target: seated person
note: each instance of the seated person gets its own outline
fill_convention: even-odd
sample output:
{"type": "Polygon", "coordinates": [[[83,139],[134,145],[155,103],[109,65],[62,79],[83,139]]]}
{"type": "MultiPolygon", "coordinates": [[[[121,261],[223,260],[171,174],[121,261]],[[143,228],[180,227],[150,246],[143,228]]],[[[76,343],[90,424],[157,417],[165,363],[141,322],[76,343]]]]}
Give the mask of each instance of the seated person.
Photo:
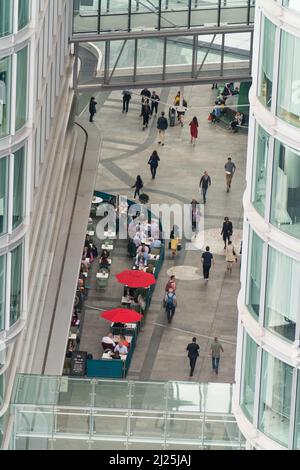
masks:
{"type": "Polygon", "coordinates": [[[124,355],[128,354],[128,349],[122,342],[121,340],[117,345],[118,346],[115,346],[114,352],[117,352],[118,351],[120,355],[124,355]]]}
{"type": "Polygon", "coordinates": [[[153,265],[151,264],[149,264],[146,270],[147,273],[154,274],[154,269],[155,269],[153,265]]]}
{"type": "Polygon", "coordinates": [[[137,249],[137,253],[138,255],[142,255],[144,256],[146,261],[148,260],[149,252],[149,247],[144,244],[146,243],[142,243],[140,247],[137,249]]]}
{"type": "Polygon", "coordinates": [[[84,246],[86,248],[88,248],[89,247],[92,242],[93,244],[92,238],[88,235],[86,235],[84,246]]]}
{"type": "Polygon", "coordinates": [[[126,339],[124,335],[120,334],[120,341],[125,347],[129,348],[130,344],[126,339]]]}
{"type": "Polygon", "coordinates": [[[112,359],[117,359],[121,360],[121,357],[119,351],[115,351],[111,356],[112,359]]]}
{"type": "Polygon", "coordinates": [[[99,267],[100,269],[104,269],[109,270],[110,268],[110,266],[109,259],[105,257],[103,258],[101,257],[99,261],[99,267]]]}
{"type": "Polygon", "coordinates": [[[239,112],[238,111],[235,115],[234,119],[230,123],[229,129],[230,127],[234,132],[238,132],[237,127],[237,126],[241,126],[243,122],[243,114],[242,114],[239,112]]]}
{"type": "Polygon", "coordinates": [[[102,346],[104,350],[109,349],[112,351],[113,351],[116,346],[115,342],[113,341],[113,337],[112,333],[108,333],[107,336],[104,336],[101,341],[102,345],[102,346]]]}
{"type": "Polygon", "coordinates": [[[158,249],[161,248],[162,244],[161,240],[157,239],[152,239],[150,246],[150,250],[154,249],[158,249]]]}
{"type": "Polygon", "coordinates": [[[81,264],[80,271],[79,275],[81,276],[87,274],[88,271],[86,265],[82,262],[81,264]]]}
{"type": "Polygon", "coordinates": [[[108,259],[110,254],[108,250],[107,249],[103,249],[101,254],[100,257],[101,258],[106,258],[108,259]]]}
{"type": "Polygon", "coordinates": [[[138,253],[136,257],[135,265],[137,268],[142,269],[147,265],[147,263],[143,254],[139,255],[138,253]]]}

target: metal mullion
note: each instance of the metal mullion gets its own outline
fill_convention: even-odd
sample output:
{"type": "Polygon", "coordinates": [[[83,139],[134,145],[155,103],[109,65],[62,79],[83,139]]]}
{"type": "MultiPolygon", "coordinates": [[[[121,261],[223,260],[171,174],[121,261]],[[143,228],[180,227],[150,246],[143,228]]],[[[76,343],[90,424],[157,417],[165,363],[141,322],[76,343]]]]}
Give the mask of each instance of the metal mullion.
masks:
{"type": "Polygon", "coordinates": [[[162,77],[164,81],[166,78],[166,66],[167,50],[167,37],[164,37],[164,42],[163,59],[163,70],[162,77]]]}
{"type": "Polygon", "coordinates": [[[194,35],[193,38],[193,49],[192,66],[192,78],[195,78],[195,74],[197,66],[198,45],[198,35],[194,35]]]}
{"type": "Polygon", "coordinates": [[[134,42],[134,63],[133,78],[133,82],[136,82],[137,68],[137,64],[138,46],[138,39],[135,39],[134,42]]]}
{"type": "Polygon", "coordinates": [[[161,22],[162,6],[162,0],[159,0],[159,2],[158,9],[159,7],[158,14],[158,31],[162,30],[161,29],[161,22]]]}
{"type": "Polygon", "coordinates": [[[253,54],[253,46],[254,34],[252,30],[250,33],[250,50],[249,67],[249,74],[251,75],[252,70],[253,54]]]}
{"type": "Polygon", "coordinates": [[[224,60],[225,44],[225,35],[223,32],[222,36],[221,53],[221,58],[220,71],[220,75],[222,78],[224,71],[224,60]]]}
{"type": "Polygon", "coordinates": [[[73,69],[73,86],[75,93],[76,95],[78,91],[78,73],[79,55],[79,45],[80,44],[76,43],[74,45],[74,53],[75,57],[73,69]]]}
{"type": "Polygon", "coordinates": [[[188,11],[188,24],[187,26],[189,30],[191,26],[191,14],[192,4],[192,0],[189,0],[188,11]]]}
{"type": "Polygon", "coordinates": [[[131,30],[131,20],[132,4],[132,0],[128,0],[128,32],[132,31],[131,30]]]}
{"type": "Polygon", "coordinates": [[[251,0],[248,0],[247,11],[247,25],[249,25],[250,21],[250,10],[251,4],[250,6],[251,0]]]}
{"type": "Polygon", "coordinates": [[[105,41],[105,56],[104,75],[104,82],[105,84],[109,83],[109,74],[110,66],[109,68],[110,62],[110,41],[105,41]]]}
{"type": "Polygon", "coordinates": [[[288,441],[288,449],[293,449],[294,445],[294,440],[295,422],[296,418],[297,398],[297,376],[298,370],[297,368],[293,368],[292,384],[291,395],[290,418],[290,423],[288,441]]]}
{"type": "Polygon", "coordinates": [[[257,347],[256,363],[256,367],[255,388],[254,398],[253,413],[253,425],[257,430],[258,428],[259,420],[259,416],[260,394],[261,383],[262,363],[262,355],[263,351],[261,347],[257,347]]]}
{"type": "Polygon", "coordinates": [[[221,0],[218,0],[218,11],[217,22],[217,26],[220,26],[221,16],[221,0]]]}
{"type": "Polygon", "coordinates": [[[97,29],[99,35],[101,31],[101,18],[102,4],[102,0],[98,0],[98,12],[97,25],[97,29]]]}

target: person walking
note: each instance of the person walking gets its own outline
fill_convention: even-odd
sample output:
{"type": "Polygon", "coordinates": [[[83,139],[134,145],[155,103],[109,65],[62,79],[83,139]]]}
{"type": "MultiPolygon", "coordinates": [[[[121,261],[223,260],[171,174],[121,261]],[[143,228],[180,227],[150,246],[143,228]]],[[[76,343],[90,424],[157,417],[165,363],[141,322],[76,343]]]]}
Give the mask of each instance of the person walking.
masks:
{"type": "Polygon", "coordinates": [[[165,292],[167,292],[170,290],[168,289],[173,289],[174,293],[176,292],[176,288],[177,288],[175,275],[171,275],[170,278],[167,283],[165,288],[165,292]]]}
{"type": "Polygon", "coordinates": [[[226,249],[226,244],[227,240],[230,241],[230,237],[232,236],[233,232],[233,225],[231,221],[230,221],[228,217],[225,217],[224,220],[222,229],[221,234],[223,237],[224,245],[224,249],[226,249]]]}
{"type": "Polygon", "coordinates": [[[159,140],[158,144],[161,144],[163,147],[165,143],[165,133],[168,128],[168,122],[166,118],[165,119],[165,114],[163,111],[158,119],[157,124],[157,128],[159,132],[159,140]]]}
{"type": "Polygon", "coordinates": [[[226,249],[226,255],[227,269],[227,273],[231,275],[232,273],[232,268],[234,261],[237,262],[237,257],[234,246],[233,247],[232,241],[228,241],[228,245],[226,249]]]}
{"type": "Polygon", "coordinates": [[[193,117],[193,118],[189,125],[190,126],[191,142],[192,145],[195,145],[196,140],[198,137],[198,129],[199,125],[198,122],[197,117],[193,117]]]}
{"type": "Polygon", "coordinates": [[[211,348],[212,366],[213,372],[214,370],[217,376],[218,374],[220,358],[220,355],[221,351],[224,352],[223,348],[217,337],[215,337],[213,342],[211,344],[211,348]]]}
{"type": "Polygon", "coordinates": [[[199,206],[199,202],[194,198],[193,198],[190,204],[191,204],[191,213],[192,231],[194,232],[196,231],[198,219],[200,216],[199,206]]]}
{"type": "Polygon", "coordinates": [[[155,179],[157,170],[159,163],[160,159],[156,150],[155,149],[149,159],[148,163],[150,166],[151,173],[152,177],[152,179],[155,179]]]}
{"type": "Polygon", "coordinates": [[[201,260],[203,267],[203,273],[204,281],[207,283],[209,279],[209,275],[212,263],[214,267],[214,261],[212,253],[210,252],[210,248],[211,247],[207,246],[205,252],[203,252],[201,260]]]}
{"type": "Polygon", "coordinates": [[[228,160],[224,167],[225,171],[226,184],[227,192],[227,194],[230,190],[233,176],[236,170],[236,166],[235,165],[232,161],[231,157],[228,157],[228,160]]]}
{"type": "Polygon", "coordinates": [[[96,113],[96,107],[97,103],[95,97],[92,97],[89,104],[89,109],[90,117],[89,121],[92,122],[94,122],[94,116],[96,113]]]}
{"type": "Polygon", "coordinates": [[[123,98],[123,113],[128,113],[129,105],[130,101],[132,97],[132,92],[129,90],[125,90],[122,92],[123,98]]]}
{"type": "Polygon", "coordinates": [[[153,91],[152,95],[151,96],[151,116],[153,115],[154,109],[155,111],[156,116],[158,112],[158,109],[160,98],[156,91],[153,91]]]}
{"type": "Polygon", "coordinates": [[[190,376],[193,376],[194,371],[197,359],[199,355],[200,348],[196,341],[197,341],[195,336],[192,339],[192,343],[189,343],[186,349],[188,352],[188,357],[190,361],[190,376]]]}
{"type": "Polygon", "coordinates": [[[201,188],[202,188],[203,200],[204,205],[206,202],[206,197],[207,191],[209,186],[211,186],[211,179],[206,170],[200,180],[199,186],[201,192],[201,188]]]}
{"type": "Polygon", "coordinates": [[[172,288],[170,288],[168,292],[166,294],[164,300],[164,304],[168,321],[168,323],[171,323],[172,319],[175,314],[175,311],[177,306],[177,302],[176,295],[172,288]]]}
{"type": "Polygon", "coordinates": [[[143,107],[145,104],[147,99],[148,101],[151,97],[151,92],[146,88],[144,88],[141,92],[140,94],[142,98],[142,104],[140,117],[144,116],[143,115],[143,107]]]}
{"type": "Polygon", "coordinates": [[[143,182],[140,175],[138,175],[136,179],[135,184],[130,188],[135,188],[134,198],[136,198],[137,195],[140,196],[140,191],[143,187],[143,182]]]}
{"type": "Polygon", "coordinates": [[[143,114],[142,112],[143,120],[143,130],[144,132],[145,128],[148,128],[148,125],[151,111],[149,103],[149,101],[148,99],[143,107],[143,114]]]}

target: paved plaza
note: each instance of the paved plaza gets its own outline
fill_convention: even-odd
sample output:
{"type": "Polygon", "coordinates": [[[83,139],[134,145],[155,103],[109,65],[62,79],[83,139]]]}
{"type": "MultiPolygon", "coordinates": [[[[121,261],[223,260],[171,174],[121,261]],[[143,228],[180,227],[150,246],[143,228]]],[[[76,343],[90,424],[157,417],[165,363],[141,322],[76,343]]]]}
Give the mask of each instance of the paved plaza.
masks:
{"type": "MultiPolygon", "coordinates": [[[[136,175],[140,174],[144,182],[144,192],[150,196],[150,203],[188,204],[194,196],[199,202],[199,180],[205,169],[213,180],[208,192],[205,210],[205,244],[210,245],[215,257],[215,263],[208,286],[204,284],[201,266],[201,250],[193,251],[182,250],[173,261],[168,251],[159,278],[144,328],[138,339],[128,378],[138,380],[178,380],[234,382],[235,355],[238,313],[236,303],[239,290],[240,261],[235,265],[231,276],[227,275],[222,238],[220,234],[224,216],[228,216],[233,223],[234,230],[233,241],[238,252],[242,233],[243,217],[242,198],[245,186],[247,135],[242,133],[233,134],[222,126],[210,124],[207,119],[217,92],[209,86],[185,87],[184,96],[189,106],[183,129],[177,125],[168,129],[164,148],[157,144],[156,117],[150,120],[149,128],[143,131],[140,115],[140,96],[133,95],[128,114],[122,114],[122,92],[102,93],[97,96],[98,110],[94,123],[103,137],[101,161],[97,176],[96,190],[133,197],[133,190],[129,188],[134,184],[136,175]],[[162,304],[165,285],[171,272],[176,274],[178,307],[171,326],[167,322],[162,304]],[[221,340],[224,350],[221,360],[219,373],[217,377],[212,373],[209,352],[210,342],[216,334],[221,340]],[[189,363],[185,349],[195,334],[200,346],[200,354],[193,377],[189,379],[189,363]],[[226,193],[224,167],[227,156],[231,156],[237,167],[230,193],[226,193]],[[188,124],[195,114],[199,120],[199,138],[194,148],[191,144],[188,124]],[[153,150],[157,150],[161,160],[156,179],[152,181],[148,161],[153,150]]],[[[107,324],[94,309],[115,307],[119,304],[122,289],[111,276],[108,288],[102,295],[92,289],[87,302],[85,317],[81,347],[99,357],[101,346],[101,336],[107,332],[107,324]]],[[[113,274],[132,264],[127,256],[126,244],[119,241],[117,249],[113,256],[113,274]]],[[[161,97],[160,112],[164,110],[168,113],[169,105],[173,103],[178,88],[157,90],[161,97]]],[[[81,115],[89,117],[86,109],[81,115]]]]}

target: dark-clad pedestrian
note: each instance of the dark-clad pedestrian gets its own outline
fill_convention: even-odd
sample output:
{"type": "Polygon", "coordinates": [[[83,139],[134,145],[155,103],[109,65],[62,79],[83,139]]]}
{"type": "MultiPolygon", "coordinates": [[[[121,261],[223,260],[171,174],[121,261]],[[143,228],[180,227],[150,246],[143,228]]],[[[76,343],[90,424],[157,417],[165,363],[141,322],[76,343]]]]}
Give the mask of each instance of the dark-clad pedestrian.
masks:
{"type": "Polygon", "coordinates": [[[203,200],[204,205],[206,202],[206,197],[207,191],[209,186],[211,186],[211,179],[206,170],[200,180],[199,186],[200,188],[200,192],[202,189],[203,200]]]}
{"type": "Polygon", "coordinates": [[[171,323],[172,320],[174,315],[175,315],[175,311],[177,306],[177,302],[176,295],[173,289],[171,287],[165,295],[164,302],[164,304],[166,313],[168,321],[168,323],[171,323]]]}
{"type": "Polygon", "coordinates": [[[94,116],[96,113],[96,107],[97,103],[95,97],[92,97],[90,101],[89,108],[90,117],[89,121],[92,122],[94,122],[94,116]]]}
{"type": "Polygon", "coordinates": [[[142,105],[141,112],[140,116],[143,116],[143,107],[145,104],[147,99],[148,101],[151,97],[151,92],[146,88],[144,88],[141,92],[140,94],[142,98],[142,105]]]}
{"type": "Polygon", "coordinates": [[[210,248],[211,247],[207,246],[205,251],[202,255],[201,261],[203,266],[203,276],[206,283],[207,283],[209,279],[209,275],[212,263],[214,267],[214,262],[213,255],[210,251],[210,248]]]}
{"type": "Polygon", "coordinates": [[[188,357],[190,361],[190,376],[193,376],[194,371],[197,359],[199,355],[200,348],[196,341],[197,341],[195,336],[192,339],[192,343],[189,343],[186,349],[188,352],[188,357]]]}
{"type": "Polygon", "coordinates": [[[165,133],[168,127],[168,121],[165,116],[165,114],[166,113],[162,112],[160,117],[158,118],[157,123],[157,128],[159,132],[159,139],[158,144],[161,144],[163,147],[165,143],[165,133]]]}
{"type": "Polygon", "coordinates": [[[231,221],[230,221],[228,217],[225,217],[224,220],[222,229],[221,234],[223,237],[224,245],[224,249],[226,249],[226,244],[227,240],[229,242],[231,237],[233,233],[233,225],[231,221]]]}
{"type": "Polygon", "coordinates": [[[153,91],[153,92],[151,96],[151,117],[155,111],[156,116],[158,112],[158,107],[160,99],[159,95],[155,92],[157,91],[153,91]]]}
{"type": "Polygon", "coordinates": [[[159,163],[160,159],[156,150],[155,149],[149,159],[148,163],[150,166],[151,173],[152,177],[152,179],[155,179],[157,170],[159,163]]]}
{"type": "Polygon", "coordinates": [[[151,111],[149,103],[149,101],[148,99],[143,107],[142,115],[143,117],[143,130],[145,130],[145,128],[148,128],[149,120],[151,111]]]}
{"type": "Polygon", "coordinates": [[[193,198],[190,204],[191,206],[191,214],[192,230],[193,232],[196,231],[198,219],[200,218],[199,202],[194,198],[193,198]]]}
{"type": "Polygon", "coordinates": [[[123,114],[124,112],[128,113],[129,108],[129,104],[132,97],[132,92],[129,90],[125,90],[122,92],[123,98],[123,114]]]}
{"type": "Polygon", "coordinates": [[[221,351],[224,352],[222,345],[218,340],[218,337],[215,337],[213,342],[211,344],[212,367],[213,371],[215,371],[216,375],[218,375],[220,359],[220,355],[221,351]]]}
{"type": "Polygon", "coordinates": [[[134,198],[136,198],[137,195],[140,196],[140,191],[143,187],[143,183],[142,179],[140,175],[138,175],[136,179],[135,184],[131,187],[134,188],[135,188],[134,198]]]}

